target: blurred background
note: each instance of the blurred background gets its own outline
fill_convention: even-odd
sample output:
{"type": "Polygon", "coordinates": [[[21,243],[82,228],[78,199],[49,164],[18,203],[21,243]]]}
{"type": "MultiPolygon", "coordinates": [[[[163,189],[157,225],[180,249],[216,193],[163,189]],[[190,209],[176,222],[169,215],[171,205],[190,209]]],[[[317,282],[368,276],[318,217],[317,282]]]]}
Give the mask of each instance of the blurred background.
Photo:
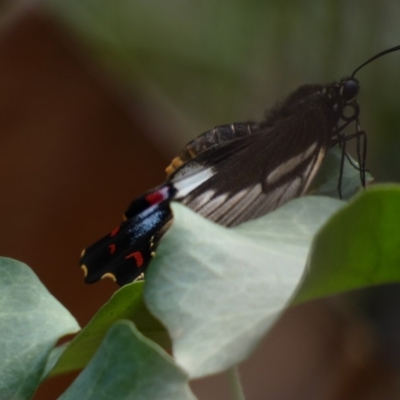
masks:
{"type": "MultiPolygon", "coordinates": [[[[316,1],[209,0],[195,1],[125,0],[4,1],[0,2],[0,200],[0,255],[19,259],[31,266],[51,292],[84,325],[118,287],[109,280],[90,286],[84,285],[78,262],[80,251],[119,223],[122,213],[133,198],[164,180],[164,167],[188,140],[216,125],[262,118],[265,109],[304,83],[328,83],[349,75],[362,62],[386,48],[400,44],[400,3],[388,0],[377,2],[320,0],[316,1]]],[[[241,368],[245,392],[249,400],[328,399],[398,399],[400,394],[398,313],[400,309],[400,287],[393,285],[311,303],[289,310],[253,355],[241,368]]],[[[368,132],[368,166],[377,182],[400,181],[400,96],[400,51],[376,61],[357,74],[361,84],[359,99],[362,128],[368,132]]],[[[230,399],[225,376],[216,376],[194,382],[192,388],[201,400],[230,399]]],[[[60,394],[76,375],[72,374],[45,382],[34,399],[54,399],[60,394]]]]}

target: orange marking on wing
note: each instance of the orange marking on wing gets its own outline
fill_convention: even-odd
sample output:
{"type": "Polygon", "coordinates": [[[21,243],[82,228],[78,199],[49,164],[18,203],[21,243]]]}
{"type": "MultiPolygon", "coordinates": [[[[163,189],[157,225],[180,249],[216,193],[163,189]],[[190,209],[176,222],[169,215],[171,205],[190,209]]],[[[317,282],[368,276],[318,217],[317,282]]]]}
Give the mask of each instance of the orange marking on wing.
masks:
{"type": "Polygon", "coordinates": [[[111,237],[115,236],[119,231],[120,230],[120,226],[118,226],[112,230],[110,234],[111,237]]]}
{"type": "Polygon", "coordinates": [[[179,157],[174,158],[169,166],[168,165],[165,171],[167,175],[169,175],[171,174],[182,165],[183,165],[184,161],[178,156],[179,157]]]}
{"type": "Polygon", "coordinates": [[[108,273],[103,274],[101,277],[101,279],[103,279],[107,278],[111,279],[115,282],[116,282],[116,278],[114,274],[108,272],[108,273]]]}
{"type": "Polygon", "coordinates": [[[86,277],[88,273],[88,268],[87,270],[86,264],[85,266],[84,264],[79,267],[82,269],[84,276],[85,277],[86,277]]]}
{"type": "Polygon", "coordinates": [[[187,145],[186,150],[190,156],[191,158],[195,158],[197,154],[197,153],[194,148],[190,145],[187,145]]]}
{"type": "Polygon", "coordinates": [[[107,247],[109,247],[110,254],[113,255],[115,253],[116,249],[116,245],[115,244],[111,244],[107,247]]]}
{"type": "Polygon", "coordinates": [[[143,264],[143,257],[141,253],[142,252],[133,252],[126,256],[125,259],[134,258],[136,262],[136,266],[140,268],[143,264]]]}
{"type": "Polygon", "coordinates": [[[136,279],[135,278],[133,282],[143,281],[144,279],[144,273],[142,272],[136,279]]]}

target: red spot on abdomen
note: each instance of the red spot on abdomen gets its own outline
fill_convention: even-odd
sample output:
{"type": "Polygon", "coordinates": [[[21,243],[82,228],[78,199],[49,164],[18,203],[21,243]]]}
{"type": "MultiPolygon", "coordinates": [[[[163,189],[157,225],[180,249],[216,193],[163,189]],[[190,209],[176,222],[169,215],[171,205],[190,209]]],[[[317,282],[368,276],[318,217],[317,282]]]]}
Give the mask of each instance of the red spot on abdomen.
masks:
{"type": "Polygon", "coordinates": [[[116,245],[114,244],[112,244],[108,246],[109,248],[110,254],[114,254],[116,250],[116,245]]]}
{"type": "Polygon", "coordinates": [[[111,237],[115,236],[118,232],[120,230],[120,226],[118,226],[112,230],[110,234],[111,237]]]}
{"type": "Polygon", "coordinates": [[[126,256],[125,259],[134,258],[136,262],[136,266],[140,268],[143,264],[143,257],[141,253],[142,252],[133,252],[126,256]]]}

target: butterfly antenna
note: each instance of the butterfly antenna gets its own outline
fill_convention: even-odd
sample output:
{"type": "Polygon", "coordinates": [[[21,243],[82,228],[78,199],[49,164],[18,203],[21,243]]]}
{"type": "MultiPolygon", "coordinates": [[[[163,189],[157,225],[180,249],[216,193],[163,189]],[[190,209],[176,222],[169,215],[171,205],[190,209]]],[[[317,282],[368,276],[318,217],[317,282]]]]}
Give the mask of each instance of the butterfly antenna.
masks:
{"type": "Polygon", "coordinates": [[[400,45],[393,47],[383,51],[377,54],[365,62],[355,69],[351,76],[351,78],[354,78],[355,74],[362,68],[374,60],[382,56],[398,50],[400,50],[400,45]]]}

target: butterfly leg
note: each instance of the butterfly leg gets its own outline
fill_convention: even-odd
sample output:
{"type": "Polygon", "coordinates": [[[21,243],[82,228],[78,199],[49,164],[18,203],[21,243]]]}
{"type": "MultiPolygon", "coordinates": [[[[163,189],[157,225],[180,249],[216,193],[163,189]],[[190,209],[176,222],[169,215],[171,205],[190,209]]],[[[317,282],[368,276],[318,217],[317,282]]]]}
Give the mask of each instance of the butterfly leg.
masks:
{"type": "Polygon", "coordinates": [[[366,169],[365,169],[367,150],[367,136],[365,131],[359,131],[357,137],[357,154],[359,162],[360,168],[360,177],[363,187],[365,187],[366,183],[366,174],[365,176],[366,169]]]}
{"type": "Polygon", "coordinates": [[[339,198],[342,199],[342,191],[341,189],[343,177],[344,168],[344,164],[347,153],[346,152],[346,144],[347,140],[345,136],[339,143],[340,147],[341,147],[342,151],[340,162],[339,177],[338,181],[338,185],[337,190],[338,190],[339,198]]]}
{"type": "Polygon", "coordinates": [[[356,165],[346,152],[345,156],[348,160],[352,166],[360,172],[360,178],[363,188],[366,184],[366,172],[368,172],[366,169],[367,144],[367,136],[365,131],[360,130],[353,134],[346,136],[340,144],[343,150],[342,144],[349,140],[356,139],[356,148],[358,163],[358,165],[356,165]]]}

